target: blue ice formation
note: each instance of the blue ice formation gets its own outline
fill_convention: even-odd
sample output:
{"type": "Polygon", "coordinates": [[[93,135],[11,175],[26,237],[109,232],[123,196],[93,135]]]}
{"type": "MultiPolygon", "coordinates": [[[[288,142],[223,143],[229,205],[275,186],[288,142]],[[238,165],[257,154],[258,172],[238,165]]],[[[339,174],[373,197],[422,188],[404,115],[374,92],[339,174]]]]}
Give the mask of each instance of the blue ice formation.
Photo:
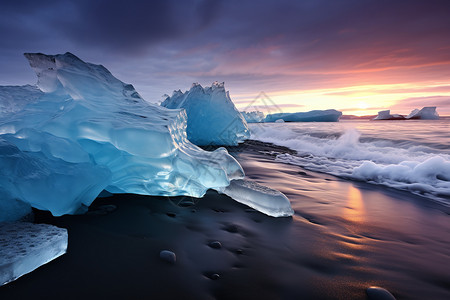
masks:
{"type": "Polygon", "coordinates": [[[54,215],[71,214],[81,212],[86,209],[102,190],[114,193],[129,193],[166,196],[185,195],[200,197],[209,189],[223,188],[229,185],[230,180],[243,178],[244,174],[238,162],[223,148],[210,152],[204,151],[187,140],[186,133],[186,113],[182,110],[169,109],[145,102],[132,86],[117,79],[103,66],[86,63],[70,53],[60,55],[25,54],[38,78],[37,87],[0,87],[0,199],[0,207],[8,208],[3,220],[9,220],[29,211],[28,205],[44,210],[48,210],[54,215]],[[21,213],[12,207],[19,206],[21,213]]]}
{"type": "Polygon", "coordinates": [[[259,123],[264,122],[264,117],[265,119],[264,113],[260,111],[253,111],[249,112],[243,111],[241,113],[247,123],[259,123]]]}
{"type": "Polygon", "coordinates": [[[281,119],[287,122],[337,122],[342,115],[342,112],[332,109],[327,110],[315,110],[307,112],[285,113],[280,113],[270,114],[266,116],[264,122],[274,122],[281,119]]]}
{"type": "Polygon", "coordinates": [[[211,87],[203,88],[199,83],[194,83],[189,91],[184,93],[180,90],[174,91],[171,97],[168,96],[161,104],[161,106],[171,109],[185,108],[187,116],[187,136],[190,141],[197,145],[235,145],[249,138],[250,135],[246,121],[233,104],[228,91],[225,92],[224,83],[214,82],[211,87]]]}

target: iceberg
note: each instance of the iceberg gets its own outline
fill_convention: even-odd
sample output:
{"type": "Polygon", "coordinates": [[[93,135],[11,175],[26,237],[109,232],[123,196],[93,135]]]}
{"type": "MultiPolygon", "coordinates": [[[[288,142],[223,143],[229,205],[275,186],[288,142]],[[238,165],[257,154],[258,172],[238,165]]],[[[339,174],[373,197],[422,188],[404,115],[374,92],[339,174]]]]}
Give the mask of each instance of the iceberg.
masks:
{"type": "Polygon", "coordinates": [[[421,109],[415,109],[405,118],[408,119],[413,119],[432,120],[437,120],[439,119],[439,115],[436,110],[436,107],[424,107],[421,109]]]}
{"type": "Polygon", "coordinates": [[[12,281],[23,275],[28,273],[56,258],[66,253],[68,242],[68,237],[67,230],[50,225],[44,224],[37,224],[21,222],[14,222],[0,224],[0,286],[12,281]]]}
{"type": "Polygon", "coordinates": [[[264,113],[260,111],[250,111],[252,112],[241,111],[242,116],[243,116],[247,123],[259,123],[264,122],[264,117],[265,119],[264,113]]]}
{"type": "MultiPolygon", "coordinates": [[[[188,120],[185,110],[167,108],[146,102],[130,84],[126,84],[116,78],[103,66],[84,62],[71,53],[52,55],[25,53],[38,78],[37,86],[0,87],[0,106],[6,108],[0,115],[0,209],[0,222],[16,220],[29,213],[31,207],[50,211],[54,216],[83,213],[99,194],[129,193],[146,195],[202,197],[208,189],[225,190],[229,185],[238,186],[238,182],[244,178],[244,170],[223,146],[211,152],[203,150],[188,140],[186,131],[188,120]]],[[[249,135],[246,122],[234,107],[222,84],[215,83],[211,88],[204,89],[197,84],[182,98],[172,97],[187,103],[194,99],[191,112],[212,113],[203,119],[194,117],[193,128],[206,130],[205,140],[214,143],[211,134],[221,132],[216,142],[236,143],[249,135]],[[210,126],[214,115],[220,119],[218,126],[210,126]],[[199,102],[195,103],[195,95],[204,95],[199,102]],[[196,104],[203,104],[207,100],[205,111],[196,104]],[[231,127],[223,127],[230,120],[231,127]],[[218,107],[224,118],[219,118],[218,107]]],[[[279,215],[279,195],[266,193],[261,201],[262,212],[271,215],[279,215]],[[273,212],[268,202],[273,195],[273,212]]],[[[250,203],[258,200],[241,199],[240,195],[229,191],[236,201],[250,203]]]]}
{"type": "MultiPolygon", "coordinates": [[[[3,109],[0,119],[0,207],[11,207],[16,199],[39,209],[48,210],[55,216],[83,212],[103,189],[111,193],[129,193],[166,196],[185,195],[201,198],[208,189],[222,188],[229,185],[230,180],[244,178],[244,172],[238,162],[222,147],[210,153],[201,149],[186,139],[186,114],[183,110],[169,109],[144,101],[131,84],[124,83],[116,78],[103,66],[84,62],[71,53],[57,55],[25,54],[38,78],[37,86],[5,87],[0,88],[0,105],[7,108],[7,114],[3,109]]],[[[210,90],[213,95],[221,94],[222,85],[210,90]]],[[[14,211],[9,211],[8,216],[13,215],[14,211]]]]}
{"type": "Polygon", "coordinates": [[[404,116],[397,114],[390,114],[390,110],[382,110],[384,111],[379,111],[378,114],[373,120],[404,120],[405,118],[404,116]]]}
{"type": "Polygon", "coordinates": [[[168,96],[160,105],[170,109],[185,109],[187,116],[187,138],[193,143],[197,145],[235,145],[249,138],[250,135],[247,123],[244,118],[234,105],[229,95],[229,92],[225,90],[224,83],[214,82],[211,87],[203,88],[199,83],[194,83],[189,91],[184,93],[180,90],[174,91],[172,97],[168,96]]]}
{"type": "Polygon", "coordinates": [[[266,116],[264,122],[275,122],[281,119],[287,122],[337,122],[342,115],[342,112],[332,109],[327,110],[315,110],[307,112],[285,113],[280,113],[270,114],[266,116]]]}

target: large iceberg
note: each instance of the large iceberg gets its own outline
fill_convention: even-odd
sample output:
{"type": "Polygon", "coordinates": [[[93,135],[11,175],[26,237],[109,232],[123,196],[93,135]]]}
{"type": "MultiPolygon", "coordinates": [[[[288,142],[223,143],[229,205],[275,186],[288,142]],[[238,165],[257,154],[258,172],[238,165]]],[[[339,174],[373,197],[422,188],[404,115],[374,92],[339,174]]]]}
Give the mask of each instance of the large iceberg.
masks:
{"type": "Polygon", "coordinates": [[[70,214],[84,211],[103,189],[113,193],[129,193],[166,196],[185,195],[200,197],[209,189],[223,188],[229,185],[230,180],[243,178],[244,174],[240,165],[223,147],[208,153],[188,141],[186,135],[186,113],[182,110],[172,110],[145,102],[130,84],[126,84],[117,79],[103,66],[86,63],[70,53],[60,55],[25,54],[38,77],[37,88],[29,86],[19,87],[1,87],[0,92],[1,107],[5,109],[0,116],[0,207],[11,207],[16,199],[37,208],[50,211],[55,215],[70,214]]]}
{"type": "Polygon", "coordinates": [[[265,119],[264,113],[260,111],[250,111],[252,112],[241,111],[242,116],[243,116],[247,123],[259,123],[264,122],[264,117],[265,119]]]}
{"type": "Polygon", "coordinates": [[[235,145],[249,138],[250,135],[246,121],[233,104],[228,91],[225,90],[224,83],[214,82],[211,87],[203,88],[199,83],[194,83],[189,91],[184,93],[180,90],[174,91],[171,97],[168,96],[160,105],[170,109],[177,109],[182,108],[186,110],[187,118],[187,136],[190,141],[197,145],[235,145]]]}
{"type": "Polygon", "coordinates": [[[67,230],[46,224],[37,224],[21,222],[14,222],[0,224],[0,286],[12,281],[25,274],[26,274],[56,258],[66,253],[68,242],[68,237],[67,230]]]}
{"type": "Polygon", "coordinates": [[[390,110],[382,110],[384,111],[379,111],[378,114],[373,120],[404,120],[405,118],[404,116],[397,114],[390,114],[390,110]]]}
{"type": "Polygon", "coordinates": [[[286,113],[282,113],[268,114],[265,118],[264,122],[275,122],[281,119],[287,122],[337,122],[342,115],[342,112],[332,109],[327,110],[315,110],[307,112],[286,113]]]}
{"type": "MultiPolygon", "coordinates": [[[[256,185],[248,185],[244,188],[236,182],[231,190],[227,188],[230,182],[243,179],[244,173],[239,163],[223,147],[211,152],[205,151],[190,142],[186,134],[187,118],[185,110],[164,108],[144,101],[132,86],[117,79],[103,66],[86,63],[70,53],[57,55],[25,54],[38,78],[37,86],[9,87],[0,87],[0,107],[5,108],[0,113],[0,166],[0,222],[17,220],[30,212],[30,206],[49,211],[56,216],[67,214],[83,213],[100,192],[171,196],[183,195],[202,197],[208,188],[227,193],[236,200],[256,208],[263,207],[262,212],[272,216],[291,215],[289,200],[275,192],[265,193],[256,185]],[[255,204],[261,196],[263,199],[259,206],[255,204]],[[240,191],[241,195],[236,195],[235,190],[240,191]],[[258,187],[253,192],[251,186],[258,187]]],[[[203,89],[195,84],[192,95],[206,93],[202,100],[223,100],[219,106],[228,119],[236,112],[234,126],[221,128],[222,139],[237,142],[248,135],[247,126],[240,113],[235,110],[222,84],[214,84],[212,88],[203,89]]],[[[205,116],[203,128],[213,127],[205,116]]],[[[217,128],[207,132],[212,134],[217,128]]]]}
{"type": "Polygon", "coordinates": [[[408,119],[413,119],[432,120],[438,120],[439,118],[439,116],[436,110],[436,107],[424,107],[421,109],[415,109],[405,118],[408,119]]]}

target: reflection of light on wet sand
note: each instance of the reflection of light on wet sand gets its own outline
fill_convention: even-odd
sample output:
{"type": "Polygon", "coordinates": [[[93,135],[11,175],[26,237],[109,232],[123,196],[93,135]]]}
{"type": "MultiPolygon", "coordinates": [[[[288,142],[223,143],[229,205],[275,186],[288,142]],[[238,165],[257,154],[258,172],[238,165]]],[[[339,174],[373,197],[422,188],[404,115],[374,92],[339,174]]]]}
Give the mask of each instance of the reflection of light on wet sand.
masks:
{"type": "Polygon", "coordinates": [[[360,223],[364,221],[364,217],[365,211],[364,204],[362,198],[361,192],[356,188],[352,186],[349,186],[347,204],[344,208],[343,213],[343,217],[347,220],[352,222],[356,222],[360,223]]]}

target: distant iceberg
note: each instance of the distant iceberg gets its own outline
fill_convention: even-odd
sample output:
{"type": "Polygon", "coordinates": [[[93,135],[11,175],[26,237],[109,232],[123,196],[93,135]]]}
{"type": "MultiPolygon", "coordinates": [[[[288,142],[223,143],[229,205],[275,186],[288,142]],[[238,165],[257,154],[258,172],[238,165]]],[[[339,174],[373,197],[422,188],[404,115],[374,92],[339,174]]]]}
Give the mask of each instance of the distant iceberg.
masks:
{"type": "Polygon", "coordinates": [[[197,145],[235,145],[249,138],[250,135],[246,121],[236,108],[229,95],[229,91],[225,91],[224,83],[214,82],[211,87],[203,88],[199,83],[194,83],[189,91],[184,93],[180,90],[174,91],[171,97],[168,96],[160,105],[170,109],[178,109],[182,108],[186,110],[187,118],[187,138],[193,143],[197,145]]]}
{"type": "Polygon", "coordinates": [[[342,112],[332,109],[327,110],[315,110],[307,112],[287,113],[280,113],[270,114],[266,116],[264,122],[275,122],[281,119],[287,122],[338,122],[340,117],[342,116],[342,112]]]}
{"type": "Polygon", "coordinates": [[[408,116],[404,117],[403,115],[395,114],[390,114],[390,110],[387,110],[379,111],[378,114],[373,120],[404,120],[411,119],[434,120],[438,120],[439,116],[436,110],[436,107],[424,107],[421,109],[414,109],[408,116]]]}
{"type": "Polygon", "coordinates": [[[404,116],[397,114],[390,114],[390,110],[382,110],[384,111],[379,111],[378,114],[373,120],[404,120],[405,118],[404,116]]]}
{"type": "Polygon", "coordinates": [[[242,116],[244,117],[247,123],[259,123],[264,122],[264,117],[265,119],[264,113],[260,111],[250,111],[252,112],[241,111],[242,116]]]}
{"type": "Polygon", "coordinates": [[[415,109],[405,118],[408,119],[413,119],[432,120],[438,120],[439,118],[439,116],[436,110],[436,107],[424,107],[421,109],[415,109]]]}

